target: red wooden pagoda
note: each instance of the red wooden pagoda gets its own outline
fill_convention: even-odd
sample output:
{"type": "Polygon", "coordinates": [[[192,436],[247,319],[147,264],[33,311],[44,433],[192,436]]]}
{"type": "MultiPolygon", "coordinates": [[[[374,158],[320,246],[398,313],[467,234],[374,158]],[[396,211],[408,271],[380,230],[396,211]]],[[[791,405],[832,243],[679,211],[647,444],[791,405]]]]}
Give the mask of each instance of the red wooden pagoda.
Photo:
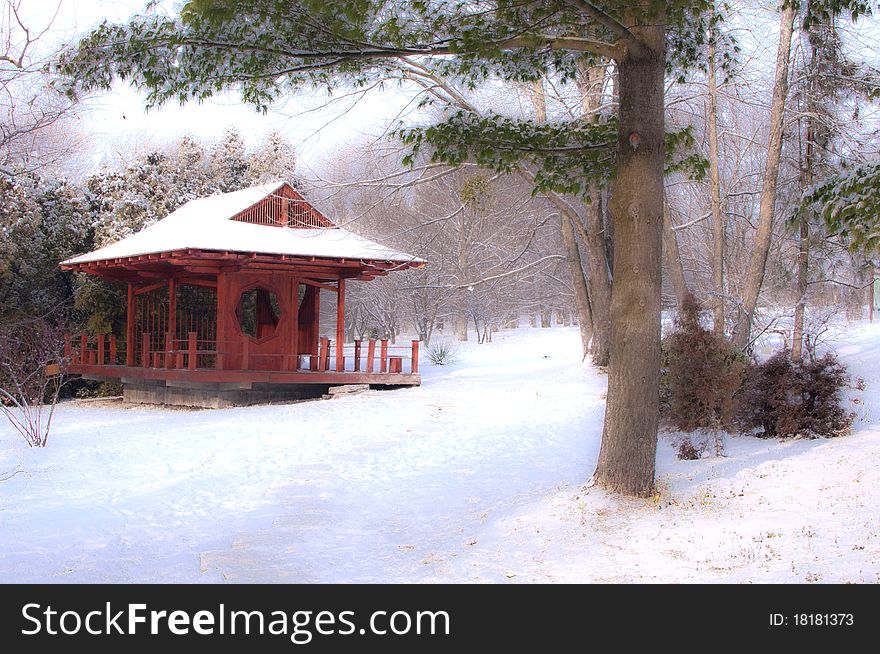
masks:
{"type": "Polygon", "coordinates": [[[70,339],[66,347],[71,372],[90,378],[122,380],[127,400],[208,406],[221,406],[296,397],[307,387],[359,384],[395,386],[419,384],[417,340],[405,348],[390,346],[386,340],[344,344],[345,289],[347,280],[367,281],[393,271],[426,265],[423,260],[388,248],[336,226],[289,184],[279,182],[191,201],[157,223],[106,247],[62,262],[60,267],[127,284],[128,293],[126,334],[70,339]],[[321,290],[336,294],[335,340],[321,336],[319,323],[321,290]]]}

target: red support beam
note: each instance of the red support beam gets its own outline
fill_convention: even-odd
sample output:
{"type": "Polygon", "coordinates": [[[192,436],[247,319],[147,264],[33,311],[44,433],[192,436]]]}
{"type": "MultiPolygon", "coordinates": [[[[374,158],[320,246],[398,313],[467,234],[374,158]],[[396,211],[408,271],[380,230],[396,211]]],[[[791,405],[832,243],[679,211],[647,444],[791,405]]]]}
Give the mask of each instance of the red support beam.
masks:
{"type": "Polygon", "coordinates": [[[338,281],[336,327],[336,371],[340,372],[344,371],[344,310],[345,280],[341,278],[338,281]]]}
{"type": "Polygon", "coordinates": [[[288,364],[288,370],[294,371],[299,369],[299,281],[298,277],[294,276],[291,281],[292,289],[290,303],[290,338],[288,347],[291,354],[291,358],[288,364]]]}
{"type": "Polygon", "coordinates": [[[173,332],[169,331],[165,333],[165,367],[170,368],[174,367],[173,338],[173,332]]]}
{"type": "Polygon", "coordinates": [[[419,370],[419,354],[420,340],[412,340],[411,368],[411,372],[414,374],[418,374],[419,370]]]}
{"type": "Polygon", "coordinates": [[[134,285],[129,282],[128,287],[126,334],[126,366],[133,367],[135,364],[135,328],[135,308],[136,298],[134,292],[134,285]]]}
{"type": "Polygon", "coordinates": [[[111,334],[109,337],[109,364],[114,366],[118,364],[117,355],[117,341],[116,336],[111,334]]]}
{"type": "Polygon", "coordinates": [[[340,289],[331,285],[322,283],[311,279],[306,278],[302,278],[301,283],[323,289],[332,292],[336,293],[340,289]]]}
{"type": "Polygon", "coordinates": [[[323,337],[319,339],[318,369],[319,372],[327,371],[329,362],[329,339],[323,337]]]}
{"type": "Polygon", "coordinates": [[[189,370],[195,370],[197,367],[197,332],[188,332],[188,366],[189,370]]]}
{"type": "Polygon", "coordinates": [[[380,356],[380,372],[384,373],[388,371],[388,339],[384,339],[380,341],[381,345],[380,356]]]}
{"type": "Polygon", "coordinates": [[[141,366],[145,368],[149,368],[150,358],[150,332],[142,332],[141,362],[141,366]]]}
{"type": "Polygon", "coordinates": [[[372,373],[374,368],[375,353],[376,345],[376,340],[370,339],[368,343],[367,365],[366,372],[368,373],[372,373]]]}
{"type": "Polygon", "coordinates": [[[217,280],[217,289],[216,298],[217,302],[216,317],[216,345],[215,368],[222,371],[225,367],[225,360],[224,351],[227,346],[226,323],[226,315],[229,291],[228,284],[228,280],[225,274],[219,274],[217,280]]]}
{"type": "Polygon", "coordinates": [[[154,283],[146,286],[142,286],[134,289],[134,295],[142,295],[166,286],[167,282],[163,281],[163,282],[154,283]]]}
{"type": "Polygon", "coordinates": [[[354,361],[353,368],[355,372],[360,372],[361,354],[361,347],[362,341],[358,339],[354,341],[354,361]]]}
{"type": "Polygon", "coordinates": [[[83,363],[87,361],[87,351],[88,339],[86,335],[82,334],[80,337],[80,359],[83,363]]]}
{"type": "Polygon", "coordinates": [[[175,279],[172,277],[168,282],[169,304],[167,323],[167,331],[171,334],[172,342],[176,335],[177,306],[176,289],[177,285],[175,279]]]}
{"type": "MultiPolygon", "coordinates": [[[[320,333],[320,290],[316,288],[314,294],[314,305],[313,330],[314,338],[317,339],[320,333]]],[[[318,346],[318,341],[314,339],[312,348],[317,348],[318,346]]],[[[313,353],[318,354],[317,349],[315,349],[313,353]]]]}
{"type": "Polygon", "coordinates": [[[98,365],[104,365],[105,361],[105,338],[103,334],[99,334],[97,338],[97,354],[96,361],[98,365]]]}

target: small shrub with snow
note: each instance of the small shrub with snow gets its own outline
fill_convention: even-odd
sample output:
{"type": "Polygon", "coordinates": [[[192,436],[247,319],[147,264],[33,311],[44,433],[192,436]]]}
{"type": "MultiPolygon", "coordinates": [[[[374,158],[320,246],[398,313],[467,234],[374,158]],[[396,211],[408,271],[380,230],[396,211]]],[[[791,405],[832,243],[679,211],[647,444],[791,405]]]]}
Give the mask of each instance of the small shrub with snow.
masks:
{"type": "Polygon", "coordinates": [[[447,340],[442,342],[438,342],[430,346],[428,353],[428,359],[435,365],[448,365],[457,361],[458,357],[457,349],[447,340]]]}
{"type": "Polygon", "coordinates": [[[676,449],[677,458],[681,460],[697,460],[701,458],[704,448],[702,447],[697,447],[689,437],[684,437],[679,442],[676,449]]]}
{"type": "Polygon", "coordinates": [[[828,353],[818,358],[793,363],[789,349],[785,349],[775,354],[765,362],[757,366],[748,392],[750,401],[744,412],[744,419],[754,427],[763,429],[762,437],[832,437],[846,434],[852,425],[853,415],[847,412],[842,405],[842,394],[849,381],[846,367],[838,361],[835,355],[828,353]]]}
{"type": "Polygon", "coordinates": [[[748,365],[747,359],[725,339],[706,329],[700,322],[701,307],[695,298],[689,295],[675,321],[675,330],[663,340],[661,382],[661,413],[680,431],[711,430],[732,430],[738,406],[738,396],[748,365]]]}

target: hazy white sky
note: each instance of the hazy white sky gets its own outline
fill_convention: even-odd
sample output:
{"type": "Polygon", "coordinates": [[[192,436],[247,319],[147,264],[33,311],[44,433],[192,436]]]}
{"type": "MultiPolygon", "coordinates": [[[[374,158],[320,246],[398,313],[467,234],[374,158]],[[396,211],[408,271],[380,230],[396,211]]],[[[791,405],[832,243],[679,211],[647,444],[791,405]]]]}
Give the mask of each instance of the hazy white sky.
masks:
{"type": "MultiPolygon", "coordinates": [[[[365,134],[375,134],[392,121],[407,104],[406,98],[391,92],[371,92],[362,97],[353,109],[354,98],[343,98],[325,108],[326,95],[309,93],[290,98],[265,115],[259,114],[250,107],[241,105],[234,95],[219,97],[205,103],[181,107],[170,104],[160,109],[147,112],[143,111],[143,97],[128,86],[119,85],[113,92],[90,98],[83,128],[94,136],[91,140],[97,152],[96,161],[102,152],[109,156],[116,150],[124,150],[144,140],[166,142],[188,133],[205,140],[217,139],[228,126],[236,126],[251,146],[267,132],[276,128],[295,145],[300,162],[304,168],[336,148],[365,134]]],[[[30,29],[43,29],[58,11],[47,39],[57,44],[71,41],[104,19],[120,23],[143,8],[145,0],[22,0],[22,11],[30,29]]],[[[167,1],[160,4],[169,9],[180,3],[167,1]]]]}

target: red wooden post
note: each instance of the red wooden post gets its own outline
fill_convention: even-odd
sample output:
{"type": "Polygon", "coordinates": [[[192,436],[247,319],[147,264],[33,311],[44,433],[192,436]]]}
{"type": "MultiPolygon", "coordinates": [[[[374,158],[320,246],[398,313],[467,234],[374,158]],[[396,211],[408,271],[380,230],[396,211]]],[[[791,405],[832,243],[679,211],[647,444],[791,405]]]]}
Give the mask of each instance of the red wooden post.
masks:
{"type": "Polygon", "coordinates": [[[416,375],[419,371],[419,350],[420,340],[413,340],[412,343],[411,368],[411,372],[416,375]]]}
{"type": "Polygon", "coordinates": [[[217,305],[215,345],[215,368],[222,371],[225,367],[225,349],[228,345],[226,336],[227,328],[227,322],[226,315],[230,308],[226,305],[230,302],[228,298],[229,292],[227,274],[221,273],[217,277],[217,305]]]}
{"type": "Polygon", "coordinates": [[[389,359],[389,373],[402,373],[402,357],[398,356],[391,356],[389,359]]]}
{"type": "Polygon", "coordinates": [[[99,365],[104,365],[105,361],[105,350],[104,335],[100,333],[97,338],[97,350],[96,363],[99,365]]]}
{"type": "Polygon", "coordinates": [[[72,339],[70,334],[64,334],[64,356],[67,361],[73,363],[72,339]]]}
{"type": "Polygon", "coordinates": [[[197,367],[197,332],[188,332],[188,368],[194,371],[197,367]]]}
{"type": "Polygon", "coordinates": [[[320,332],[320,289],[314,286],[314,312],[313,321],[312,342],[311,346],[315,354],[319,354],[320,344],[320,340],[318,336],[320,332]]]}
{"type": "Polygon", "coordinates": [[[372,373],[374,368],[375,351],[376,341],[371,338],[368,343],[367,368],[367,373],[372,373]]]}
{"type": "Polygon", "coordinates": [[[126,333],[126,366],[134,366],[136,358],[135,345],[135,331],[136,327],[135,310],[136,297],[135,297],[133,284],[129,283],[128,288],[127,314],[126,333]]]}
{"type": "Polygon", "coordinates": [[[360,372],[361,350],[361,340],[354,340],[354,361],[353,368],[355,372],[360,372]]]}
{"type": "Polygon", "coordinates": [[[143,332],[142,335],[141,362],[142,367],[146,368],[149,367],[150,357],[149,358],[150,350],[150,332],[143,332]]]}
{"type": "Polygon", "coordinates": [[[165,339],[165,368],[173,368],[175,364],[174,365],[173,340],[173,333],[169,331],[170,332],[166,332],[165,339]]]}
{"type": "Polygon", "coordinates": [[[246,335],[242,340],[241,370],[249,370],[249,339],[246,335]]]}
{"type": "Polygon", "coordinates": [[[380,343],[381,343],[380,355],[380,372],[385,374],[388,370],[388,339],[382,339],[380,343]]]}
{"type": "Polygon", "coordinates": [[[152,359],[153,357],[152,366],[154,368],[159,368],[160,366],[160,351],[157,350],[152,353],[152,359]]]}
{"type": "Polygon", "coordinates": [[[318,369],[318,370],[322,372],[326,371],[329,363],[329,339],[323,337],[319,339],[318,369]]]}
{"type": "Polygon", "coordinates": [[[117,365],[117,341],[116,336],[111,334],[109,337],[109,365],[117,365]]]}
{"type": "Polygon", "coordinates": [[[339,278],[337,285],[337,309],[336,332],[336,372],[344,372],[344,309],[345,279],[339,278]]]}
{"type": "Polygon", "coordinates": [[[88,362],[87,350],[88,340],[87,335],[83,334],[80,337],[80,361],[85,364],[89,363],[88,362]]]}
{"type": "MultiPolygon", "coordinates": [[[[298,370],[300,361],[299,356],[299,278],[295,276],[291,280],[291,294],[290,325],[291,339],[290,350],[292,357],[288,363],[288,370],[294,371],[298,370]]],[[[282,206],[287,207],[288,202],[285,200],[282,206]]]]}
{"type": "Polygon", "coordinates": [[[176,281],[173,277],[168,280],[168,285],[169,301],[167,319],[167,330],[173,339],[177,332],[177,314],[176,281]]]}

